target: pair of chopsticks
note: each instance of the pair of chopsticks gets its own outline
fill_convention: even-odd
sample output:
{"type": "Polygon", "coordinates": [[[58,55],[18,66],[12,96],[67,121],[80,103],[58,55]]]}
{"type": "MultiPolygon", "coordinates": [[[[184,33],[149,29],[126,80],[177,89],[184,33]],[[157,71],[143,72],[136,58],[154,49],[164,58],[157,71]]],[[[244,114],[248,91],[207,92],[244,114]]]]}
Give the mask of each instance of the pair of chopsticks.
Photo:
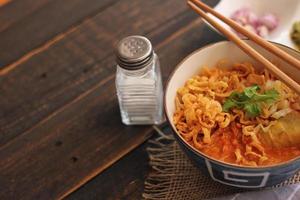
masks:
{"type": "Polygon", "coordinates": [[[226,36],[229,40],[233,41],[236,45],[253,58],[262,64],[269,70],[278,78],[288,85],[292,89],[294,89],[300,95],[300,85],[260,54],[235,34],[225,28],[213,18],[206,13],[207,12],[215,16],[228,25],[233,29],[238,32],[246,36],[251,40],[262,47],[276,55],[291,65],[295,67],[300,70],[300,61],[274,45],[271,43],[265,40],[259,36],[247,30],[243,27],[234,21],[226,17],[214,10],[210,7],[204,3],[198,0],[188,0],[188,5],[197,13],[210,24],[226,36]]]}

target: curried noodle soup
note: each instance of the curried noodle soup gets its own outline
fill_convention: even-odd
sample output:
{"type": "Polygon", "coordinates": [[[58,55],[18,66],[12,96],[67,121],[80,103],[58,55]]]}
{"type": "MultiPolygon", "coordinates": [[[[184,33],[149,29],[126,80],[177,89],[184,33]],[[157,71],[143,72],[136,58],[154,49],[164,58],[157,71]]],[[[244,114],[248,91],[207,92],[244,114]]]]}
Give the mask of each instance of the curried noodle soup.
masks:
{"type": "Polygon", "coordinates": [[[189,78],[183,87],[178,89],[175,101],[176,110],[173,117],[173,121],[177,130],[185,140],[197,149],[207,155],[224,162],[246,166],[263,166],[277,164],[294,158],[300,156],[300,97],[290,89],[283,83],[275,78],[265,70],[261,72],[256,71],[251,63],[239,63],[226,70],[220,67],[208,68],[203,68],[199,75],[189,78]]]}

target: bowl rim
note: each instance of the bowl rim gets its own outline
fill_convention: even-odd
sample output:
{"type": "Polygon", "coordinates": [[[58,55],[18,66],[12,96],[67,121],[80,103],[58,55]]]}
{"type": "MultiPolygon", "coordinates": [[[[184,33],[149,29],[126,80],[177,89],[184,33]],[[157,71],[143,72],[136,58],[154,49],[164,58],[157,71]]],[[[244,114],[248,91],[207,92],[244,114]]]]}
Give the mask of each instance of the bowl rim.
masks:
{"type": "MultiPolygon", "coordinates": [[[[188,149],[192,151],[199,156],[214,162],[220,165],[222,165],[228,167],[232,167],[241,169],[256,170],[273,169],[278,168],[285,167],[300,160],[300,155],[292,159],[288,160],[287,161],[275,164],[263,166],[245,166],[221,161],[214,158],[205,154],[199,150],[197,149],[187,142],[183,138],[178,131],[173,128],[173,124],[167,113],[167,100],[166,93],[167,95],[167,90],[169,87],[170,82],[176,72],[183,63],[196,54],[206,48],[210,47],[214,45],[218,45],[228,43],[235,44],[232,42],[227,40],[223,40],[218,42],[208,44],[201,47],[195,50],[191,53],[187,55],[184,59],[177,64],[168,77],[165,88],[166,90],[164,93],[164,110],[166,117],[166,118],[172,129],[172,130],[177,137],[188,149]]],[[[281,46],[290,50],[300,55],[300,52],[290,47],[276,42],[270,41],[269,41],[277,46],[281,46]]],[[[242,39],[248,42],[252,42],[251,40],[247,39],[242,39]]]]}

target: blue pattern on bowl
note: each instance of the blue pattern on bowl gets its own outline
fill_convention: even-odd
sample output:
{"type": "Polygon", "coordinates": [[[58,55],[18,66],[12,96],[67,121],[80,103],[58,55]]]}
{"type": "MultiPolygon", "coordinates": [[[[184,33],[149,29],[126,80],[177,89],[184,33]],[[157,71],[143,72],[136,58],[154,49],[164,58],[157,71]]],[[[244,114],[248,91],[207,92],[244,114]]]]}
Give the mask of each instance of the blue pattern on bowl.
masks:
{"type": "Polygon", "coordinates": [[[252,168],[240,167],[218,162],[214,161],[211,159],[202,155],[194,150],[184,143],[180,137],[173,131],[176,139],[180,146],[192,161],[194,161],[196,166],[206,174],[210,176],[214,180],[221,183],[232,186],[236,187],[245,188],[259,188],[273,186],[282,182],[287,179],[291,177],[299,170],[300,166],[300,160],[296,160],[290,164],[282,165],[274,167],[252,168]]]}

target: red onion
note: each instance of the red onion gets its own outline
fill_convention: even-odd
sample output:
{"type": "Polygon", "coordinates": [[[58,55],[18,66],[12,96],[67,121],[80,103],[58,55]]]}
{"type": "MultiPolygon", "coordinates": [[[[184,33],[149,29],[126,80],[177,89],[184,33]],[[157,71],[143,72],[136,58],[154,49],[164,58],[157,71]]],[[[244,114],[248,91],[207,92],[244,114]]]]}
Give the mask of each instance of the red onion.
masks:
{"type": "MultiPolygon", "coordinates": [[[[259,35],[262,37],[267,37],[271,31],[275,29],[278,25],[279,23],[279,19],[274,15],[270,13],[265,14],[261,17],[257,16],[250,8],[245,7],[235,11],[231,16],[231,20],[232,19],[240,24],[246,28],[246,29],[259,35]]],[[[243,38],[244,37],[239,34],[238,35],[243,38]]]]}
{"type": "Polygon", "coordinates": [[[250,12],[250,9],[248,8],[242,8],[234,12],[231,16],[232,19],[237,22],[243,25],[248,24],[248,16],[250,12]]]}
{"type": "Polygon", "coordinates": [[[277,27],[279,23],[279,19],[274,15],[269,13],[270,14],[267,14],[263,15],[260,19],[260,23],[264,25],[270,30],[272,31],[273,30],[277,27]]]}
{"type": "Polygon", "coordinates": [[[262,25],[258,27],[257,27],[256,31],[257,29],[257,34],[262,37],[264,38],[268,36],[269,35],[269,31],[267,27],[263,25],[262,25]]]}

